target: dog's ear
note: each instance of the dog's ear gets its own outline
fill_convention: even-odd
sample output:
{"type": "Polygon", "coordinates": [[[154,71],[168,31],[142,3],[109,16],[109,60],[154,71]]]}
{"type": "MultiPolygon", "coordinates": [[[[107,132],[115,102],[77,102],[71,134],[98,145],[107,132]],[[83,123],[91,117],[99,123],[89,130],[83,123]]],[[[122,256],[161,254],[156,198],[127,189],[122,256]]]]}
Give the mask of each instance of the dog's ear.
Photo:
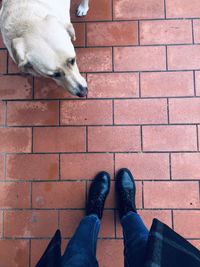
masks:
{"type": "Polygon", "coordinates": [[[24,42],[23,38],[16,38],[12,40],[11,45],[12,54],[14,59],[15,63],[17,63],[19,68],[26,66],[28,64],[29,64],[26,56],[24,42]]]}
{"type": "Polygon", "coordinates": [[[70,36],[73,41],[77,40],[76,39],[75,31],[73,26],[72,23],[67,23],[65,26],[66,29],[70,36]]]}

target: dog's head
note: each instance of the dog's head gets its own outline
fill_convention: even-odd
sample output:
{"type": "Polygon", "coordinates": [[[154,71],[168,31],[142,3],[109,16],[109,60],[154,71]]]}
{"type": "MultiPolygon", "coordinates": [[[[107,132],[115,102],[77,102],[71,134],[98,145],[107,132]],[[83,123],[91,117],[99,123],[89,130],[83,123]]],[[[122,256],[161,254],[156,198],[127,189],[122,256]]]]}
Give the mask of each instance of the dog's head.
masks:
{"type": "Polygon", "coordinates": [[[72,94],[83,98],[87,93],[87,84],[85,80],[81,75],[77,66],[76,60],[76,56],[72,40],[75,40],[75,32],[72,24],[70,23],[64,25],[58,21],[54,16],[47,16],[43,21],[35,24],[34,26],[30,27],[28,31],[20,37],[12,40],[11,49],[13,58],[22,71],[33,74],[51,78],[56,81],[56,83],[62,86],[72,94]]]}

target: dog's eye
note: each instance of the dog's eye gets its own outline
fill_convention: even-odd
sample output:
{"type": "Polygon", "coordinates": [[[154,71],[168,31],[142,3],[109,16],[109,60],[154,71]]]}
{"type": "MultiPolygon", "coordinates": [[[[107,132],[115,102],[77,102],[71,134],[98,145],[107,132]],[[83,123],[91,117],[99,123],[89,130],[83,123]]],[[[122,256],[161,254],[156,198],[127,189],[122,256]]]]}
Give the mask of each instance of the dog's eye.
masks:
{"type": "Polygon", "coordinates": [[[32,69],[34,67],[30,64],[32,63],[27,62],[29,63],[26,63],[23,67],[26,69],[32,69]]]}
{"type": "Polygon", "coordinates": [[[54,78],[60,78],[62,76],[62,72],[55,72],[54,74],[50,75],[49,76],[49,77],[54,78]]]}
{"type": "Polygon", "coordinates": [[[68,63],[69,64],[73,66],[75,63],[75,58],[73,58],[69,60],[68,63]]]}

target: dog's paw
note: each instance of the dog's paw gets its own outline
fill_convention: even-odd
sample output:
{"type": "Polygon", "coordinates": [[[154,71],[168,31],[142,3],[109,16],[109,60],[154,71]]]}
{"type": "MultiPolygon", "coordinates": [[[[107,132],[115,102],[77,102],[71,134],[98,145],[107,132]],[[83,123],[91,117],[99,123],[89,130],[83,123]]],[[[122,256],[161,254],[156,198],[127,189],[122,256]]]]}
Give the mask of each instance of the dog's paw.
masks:
{"type": "Polygon", "coordinates": [[[77,9],[76,14],[76,15],[80,17],[82,16],[86,16],[89,9],[89,7],[87,6],[83,6],[81,3],[77,9]]]}

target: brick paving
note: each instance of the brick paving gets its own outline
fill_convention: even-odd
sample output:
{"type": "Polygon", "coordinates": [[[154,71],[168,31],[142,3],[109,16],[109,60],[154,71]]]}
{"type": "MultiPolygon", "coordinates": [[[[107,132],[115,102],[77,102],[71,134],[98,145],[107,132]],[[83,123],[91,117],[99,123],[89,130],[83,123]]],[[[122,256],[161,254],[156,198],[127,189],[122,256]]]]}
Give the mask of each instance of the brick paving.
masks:
{"type": "MultiPolygon", "coordinates": [[[[59,227],[62,231],[64,248],[83,215],[86,196],[92,177],[100,170],[107,170],[114,180],[114,174],[120,167],[129,167],[135,176],[137,187],[137,208],[149,228],[154,217],[161,219],[200,249],[200,153],[199,149],[200,131],[200,0],[91,0],[91,7],[88,16],[84,18],[76,18],[74,14],[79,1],[72,1],[72,16],[77,35],[76,47],[79,66],[88,81],[89,93],[87,99],[74,98],[49,80],[21,76],[9,57],[6,50],[0,40],[0,200],[0,267],[34,267],[54,232],[59,227]]],[[[115,208],[114,193],[114,181],[107,201],[98,246],[98,258],[102,267],[123,267],[123,249],[122,232],[115,208]]]]}

